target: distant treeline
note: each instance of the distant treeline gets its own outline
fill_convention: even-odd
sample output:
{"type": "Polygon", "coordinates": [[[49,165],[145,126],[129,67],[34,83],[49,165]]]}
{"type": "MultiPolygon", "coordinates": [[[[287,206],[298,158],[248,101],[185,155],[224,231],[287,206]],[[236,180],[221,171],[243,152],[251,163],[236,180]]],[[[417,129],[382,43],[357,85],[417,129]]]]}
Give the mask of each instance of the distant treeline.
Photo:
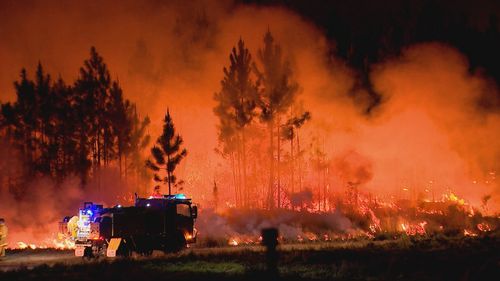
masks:
{"type": "Polygon", "coordinates": [[[150,122],[148,117],[140,118],[135,105],[123,97],[122,89],[118,81],[112,79],[108,67],[93,46],[90,51],[90,58],[85,60],[78,77],[72,84],[67,84],[62,78],[54,79],[44,71],[40,62],[32,80],[25,69],[21,69],[19,81],[14,82],[16,97],[15,101],[1,104],[0,125],[0,134],[2,142],[1,179],[0,184],[8,185],[9,189],[15,196],[22,198],[29,182],[41,176],[47,176],[60,183],[69,176],[79,176],[83,185],[103,167],[113,166],[118,168],[122,177],[146,177],[146,172],[141,152],[148,144],[149,137],[146,133],[146,128],[150,122]]]}

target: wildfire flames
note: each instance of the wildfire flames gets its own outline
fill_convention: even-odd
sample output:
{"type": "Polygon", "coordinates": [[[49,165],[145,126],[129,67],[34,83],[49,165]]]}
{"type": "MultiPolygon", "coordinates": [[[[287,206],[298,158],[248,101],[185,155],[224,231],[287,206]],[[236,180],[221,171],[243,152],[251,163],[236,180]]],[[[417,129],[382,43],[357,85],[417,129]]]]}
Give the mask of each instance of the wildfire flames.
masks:
{"type": "MultiPolygon", "coordinates": [[[[109,206],[132,203],[135,195],[147,196],[159,178],[144,166],[146,159],[156,159],[154,140],[162,134],[162,120],[168,107],[186,151],[174,166],[179,166],[166,177],[178,179],[173,191],[189,194],[201,208],[197,223],[201,236],[232,246],[260,244],[260,228],[272,226],[279,227],[282,242],[301,243],[357,239],[378,239],[382,236],[429,236],[439,232],[476,237],[499,229],[500,184],[496,176],[499,171],[500,95],[496,84],[475,58],[451,42],[432,39],[431,43],[421,39],[405,42],[406,38],[419,34],[417,26],[403,34],[392,30],[373,42],[382,42],[388,53],[378,49],[371,51],[353,41],[341,41],[360,36],[329,37],[338,32],[321,28],[297,11],[276,5],[247,5],[238,1],[211,1],[201,9],[198,2],[170,1],[159,9],[156,1],[145,1],[139,14],[134,1],[123,1],[117,11],[115,3],[87,6],[86,0],[63,6],[45,2],[35,10],[13,0],[4,13],[6,38],[0,47],[0,57],[8,59],[1,65],[0,168],[0,215],[9,227],[9,247],[16,249],[74,249],[72,240],[50,234],[49,224],[74,213],[82,202],[95,201],[109,206]],[[391,36],[405,38],[399,46],[385,46],[391,36]],[[106,80],[93,77],[101,72],[90,69],[98,63],[106,72],[106,80]],[[70,36],[58,36],[76,28],[84,30],[70,36]],[[55,20],[48,20],[45,11],[51,11],[55,20]],[[88,24],[88,15],[96,16],[90,20],[100,24],[88,24]]],[[[494,38],[485,29],[476,35],[494,38]]]]}
{"type": "Polygon", "coordinates": [[[29,243],[20,241],[16,243],[14,247],[11,247],[11,249],[22,249],[20,250],[29,249],[33,250],[38,249],[49,249],[66,250],[75,249],[75,242],[68,238],[63,238],[65,239],[55,239],[37,244],[29,243]]]}
{"type": "Polygon", "coordinates": [[[424,221],[416,224],[404,223],[401,224],[401,229],[405,234],[410,236],[415,235],[425,235],[426,233],[425,227],[427,223],[427,222],[424,221]]]}
{"type": "MultiPolygon", "coordinates": [[[[284,209],[272,211],[258,210],[254,209],[246,211],[240,208],[229,206],[211,214],[202,213],[197,226],[202,230],[200,237],[214,235],[218,238],[224,238],[228,246],[260,245],[262,238],[258,232],[261,227],[268,225],[278,225],[282,234],[279,238],[280,243],[309,243],[339,241],[346,241],[354,239],[374,239],[382,234],[390,237],[411,236],[420,236],[424,237],[438,233],[444,233],[453,229],[460,229],[461,235],[469,237],[475,237],[498,229],[499,222],[498,218],[483,216],[479,207],[474,207],[466,200],[451,192],[442,195],[440,201],[424,200],[412,202],[382,199],[367,193],[359,192],[348,189],[345,194],[339,194],[329,202],[327,210],[320,208],[319,202],[311,202],[296,210],[288,210],[284,209]],[[216,234],[218,228],[225,228],[213,223],[221,219],[220,225],[230,226],[224,232],[216,234]],[[346,225],[339,227],[339,221],[345,221],[346,225]]],[[[40,242],[22,241],[11,243],[9,248],[22,250],[49,249],[68,250],[76,248],[73,240],[58,233],[53,239],[46,239],[40,242]]]]}
{"type": "MultiPolygon", "coordinates": [[[[491,217],[483,217],[476,207],[471,206],[466,200],[451,192],[443,195],[441,201],[421,201],[420,206],[414,207],[401,205],[396,202],[385,202],[379,199],[368,200],[365,195],[359,193],[356,201],[345,199],[342,208],[347,209],[345,216],[350,217],[353,224],[349,228],[337,230],[326,229],[314,232],[305,228],[315,228],[310,225],[302,225],[298,234],[291,234],[289,223],[279,223],[285,234],[278,238],[283,243],[299,243],[341,241],[361,238],[372,239],[380,235],[399,236],[427,236],[439,233],[443,233],[462,228],[461,232],[463,236],[474,237],[496,230],[499,224],[498,219],[491,217]],[[400,221],[396,227],[391,226],[393,221],[400,221]],[[355,222],[357,215],[361,216],[362,221],[355,222]],[[367,226],[362,227],[363,221],[367,226]]],[[[261,237],[256,235],[252,236],[247,233],[229,235],[227,242],[229,246],[255,245],[260,243],[261,237]]],[[[304,212],[322,217],[326,212],[314,211],[314,206],[298,213],[299,216],[303,216],[304,212]]],[[[327,212],[336,212],[333,205],[331,210],[327,212]]],[[[224,211],[225,214],[231,213],[231,209],[224,211]]],[[[227,219],[231,221],[232,217],[227,219]]],[[[284,216],[291,216],[286,214],[284,216]]]]}

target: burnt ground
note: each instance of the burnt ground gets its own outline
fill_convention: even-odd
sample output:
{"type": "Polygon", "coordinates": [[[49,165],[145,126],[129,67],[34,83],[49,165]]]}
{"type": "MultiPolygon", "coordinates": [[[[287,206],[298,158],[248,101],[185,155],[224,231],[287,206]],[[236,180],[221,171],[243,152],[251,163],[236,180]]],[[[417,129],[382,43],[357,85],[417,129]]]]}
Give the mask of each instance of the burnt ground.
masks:
{"type": "Polygon", "coordinates": [[[280,246],[279,259],[279,278],[266,271],[264,248],[258,245],[215,248],[192,248],[178,254],[164,255],[156,255],[147,258],[141,257],[123,258],[112,260],[105,258],[89,261],[73,257],[71,252],[49,250],[9,252],[7,257],[0,264],[0,280],[91,280],[95,281],[106,280],[266,280],[274,279],[289,280],[500,280],[500,235],[489,235],[478,237],[403,237],[399,239],[378,241],[366,240],[343,242],[320,242],[304,244],[290,244],[280,246]]]}

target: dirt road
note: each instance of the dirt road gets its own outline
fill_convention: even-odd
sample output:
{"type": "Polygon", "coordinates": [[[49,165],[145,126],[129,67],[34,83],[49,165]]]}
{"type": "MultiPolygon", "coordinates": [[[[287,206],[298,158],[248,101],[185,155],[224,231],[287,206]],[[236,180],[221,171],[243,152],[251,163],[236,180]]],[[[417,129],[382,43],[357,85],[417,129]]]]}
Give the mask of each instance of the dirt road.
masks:
{"type": "MultiPolygon", "coordinates": [[[[6,271],[15,270],[21,268],[26,268],[31,269],[38,266],[43,265],[51,266],[55,264],[71,264],[90,263],[106,259],[104,256],[97,259],[87,260],[80,257],[75,257],[73,250],[38,249],[34,250],[27,250],[12,250],[8,251],[6,256],[0,259],[0,271],[6,271]]],[[[262,251],[264,248],[258,245],[247,245],[234,247],[230,246],[213,248],[197,247],[196,246],[185,250],[180,253],[169,255],[180,256],[190,254],[202,255],[219,253],[220,254],[231,254],[232,252],[251,251],[262,251]]],[[[359,248],[367,245],[365,243],[340,242],[333,244],[326,243],[306,244],[291,244],[281,245],[280,249],[284,251],[291,251],[301,249],[305,249],[318,250],[326,247],[330,248],[335,247],[342,248],[346,247],[353,248],[359,248]]],[[[134,253],[132,258],[137,260],[166,256],[160,251],[154,251],[151,257],[136,256],[134,253]]]]}
{"type": "Polygon", "coordinates": [[[62,263],[66,264],[77,263],[82,262],[82,258],[75,257],[73,251],[45,250],[27,250],[23,251],[15,251],[7,252],[7,256],[0,258],[0,271],[5,271],[14,270],[20,268],[32,268],[43,264],[52,265],[58,263],[62,263]]]}
{"type": "MultiPolygon", "coordinates": [[[[32,269],[33,268],[42,265],[46,265],[51,266],[55,264],[67,264],[65,265],[97,262],[107,258],[103,257],[96,259],[87,260],[80,257],[74,257],[74,250],[38,249],[36,250],[18,250],[8,251],[5,257],[0,258],[0,271],[9,271],[24,268],[32,269]]],[[[243,248],[241,247],[236,248],[228,247],[226,248],[217,248],[216,250],[208,248],[204,248],[190,249],[178,254],[172,254],[175,255],[181,255],[193,252],[198,254],[202,254],[208,252],[228,252],[240,250],[243,248]]],[[[157,257],[166,255],[159,251],[154,251],[152,256],[148,257],[140,256],[133,254],[132,258],[139,260],[157,257]]],[[[251,248],[260,248],[258,247],[248,247],[251,248]]]]}

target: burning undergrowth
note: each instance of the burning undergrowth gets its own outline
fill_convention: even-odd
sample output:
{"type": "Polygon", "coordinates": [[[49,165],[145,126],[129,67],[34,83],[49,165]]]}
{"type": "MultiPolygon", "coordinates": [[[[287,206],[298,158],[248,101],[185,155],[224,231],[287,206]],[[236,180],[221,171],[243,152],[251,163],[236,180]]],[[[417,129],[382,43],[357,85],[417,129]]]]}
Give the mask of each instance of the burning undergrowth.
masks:
{"type": "Polygon", "coordinates": [[[259,209],[228,209],[221,213],[217,213],[212,209],[203,210],[198,225],[202,239],[215,240],[228,240],[229,244],[242,243],[259,243],[260,229],[268,227],[277,227],[279,228],[282,239],[293,241],[301,237],[305,239],[315,237],[320,233],[344,233],[352,229],[352,225],[349,219],[340,214],[335,212],[327,213],[314,213],[306,211],[297,211],[281,209],[272,211],[259,209]]]}
{"type": "Polygon", "coordinates": [[[396,239],[403,236],[418,236],[425,237],[437,235],[454,236],[477,236],[497,231],[500,224],[499,216],[483,216],[478,208],[472,206],[452,193],[444,195],[440,200],[415,202],[407,200],[399,200],[395,202],[389,202],[365,193],[350,189],[346,194],[336,195],[335,202],[328,211],[318,211],[318,206],[305,204],[302,208],[269,210],[255,209],[228,208],[217,212],[211,208],[202,210],[197,226],[200,232],[200,246],[249,245],[259,244],[261,240],[260,229],[268,227],[278,227],[280,235],[281,243],[295,243],[341,241],[356,239],[396,239]]]}

